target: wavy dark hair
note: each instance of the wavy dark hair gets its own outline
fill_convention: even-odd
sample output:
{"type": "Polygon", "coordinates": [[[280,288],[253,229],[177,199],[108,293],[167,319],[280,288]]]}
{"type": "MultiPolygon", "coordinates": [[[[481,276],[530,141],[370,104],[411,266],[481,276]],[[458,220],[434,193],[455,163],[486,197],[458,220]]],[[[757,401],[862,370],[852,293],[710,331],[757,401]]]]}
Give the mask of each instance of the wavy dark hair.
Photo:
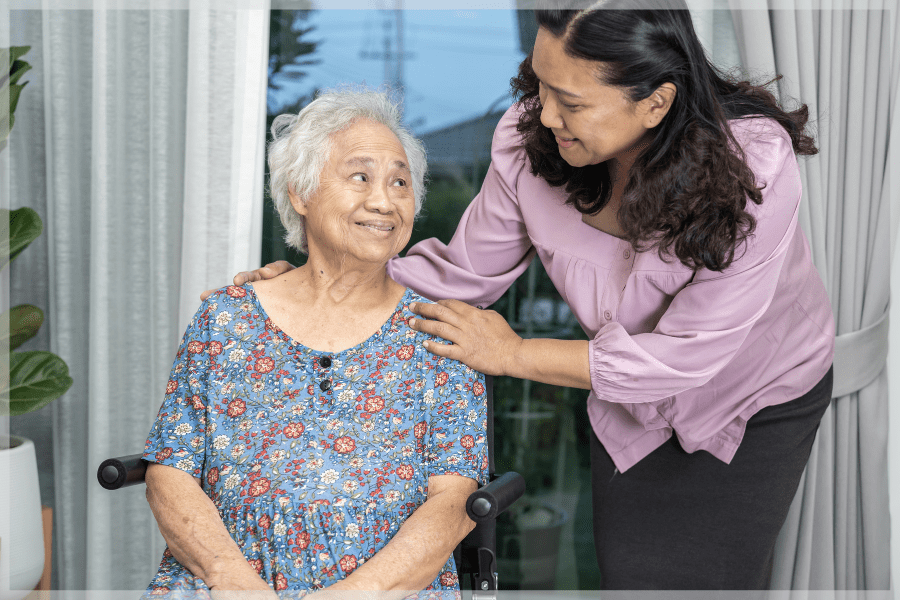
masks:
{"type": "MultiPolygon", "coordinates": [[[[681,0],[611,0],[585,10],[536,10],[538,26],[564,41],[568,55],[600,63],[595,75],[601,83],[621,88],[632,102],[641,102],[667,81],[677,88],[671,108],[658,126],[652,142],[638,156],[628,174],[618,218],[627,239],[637,250],[657,249],[662,260],[676,258],[687,267],[722,271],[732,263],[738,249],[755,230],[755,219],[746,209],[748,200],[760,205],[763,195],[726,121],[753,115],[775,119],[790,135],[795,154],[808,155],[818,153],[813,139],[804,132],[809,116],[806,104],[791,112],[782,109],[773,94],[765,88],[781,77],[762,85],[732,80],[710,63],[694,30],[689,12],[681,0]]],[[[567,202],[585,214],[595,214],[609,202],[613,186],[606,163],[574,168],[561,157],[552,132],[541,124],[538,85],[530,56],[521,63],[517,77],[511,81],[514,93],[524,108],[518,124],[533,173],[569,193],[567,202]]]]}

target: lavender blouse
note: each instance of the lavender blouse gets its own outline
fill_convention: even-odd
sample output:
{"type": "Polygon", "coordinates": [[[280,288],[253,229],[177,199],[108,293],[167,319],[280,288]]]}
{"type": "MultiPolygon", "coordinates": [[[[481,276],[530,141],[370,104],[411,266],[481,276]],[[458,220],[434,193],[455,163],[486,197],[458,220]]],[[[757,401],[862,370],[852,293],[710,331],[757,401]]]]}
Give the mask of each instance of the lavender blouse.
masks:
{"type": "Polygon", "coordinates": [[[622,473],[676,434],[686,452],[705,450],[729,464],[743,437],[746,423],[758,410],[803,396],[826,374],[833,360],[835,329],[829,300],[798,221],[801,182],[789,135],[774,121],[760,117],[731,121],[731,127],[759,184],[764,184],[762,205],[747,203],[758,224],[743,253],[724,271],[690,270],[677,261],[663,262],[655,251],[635,252],[629,243],[583,223],[581,213],[565,203],[566,193],[532,174],[516,125],[520,108],[515,104],[502,118],[493,136],[491,165],[481,190],[467,209],[449,246],[429,238],[387,264],[391,277],[429,298],[455,298],[480,307],[494,303],[527,267],[535,253],[591,341],[589,355],[592,388],[587,403],[592,427],[622,473]]]}

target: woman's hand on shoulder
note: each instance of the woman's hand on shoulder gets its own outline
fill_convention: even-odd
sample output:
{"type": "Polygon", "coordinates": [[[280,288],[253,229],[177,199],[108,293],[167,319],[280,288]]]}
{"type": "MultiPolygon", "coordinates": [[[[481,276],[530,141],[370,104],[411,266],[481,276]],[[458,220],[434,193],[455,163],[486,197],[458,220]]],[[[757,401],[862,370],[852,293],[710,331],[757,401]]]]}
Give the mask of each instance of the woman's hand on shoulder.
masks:
{"type": "Polygon", "coordinates": [[[473,369],[489,375],[511,375],[515,357],[523,341],[513,330],[502,316],[495,311],[478,309],[458,300],[442,300],[435,304],[416,302],[410,310],[426,319],[414,319],[411,323],[411,328],[445,339],[448,343],[425,342],[426,348],[434,354],[462,362],[473,369]]]}
{"type": "MultiPolygon", "coordinates": [[[[257,281],[271,279],[296,268],[288,262],[284,260],[280,260],[268,264],[256,270],[247,272],[239,272],[233,279],[233,284],[237,286],[243,285],[244,283],[257,281]]],[[[201,301],[204,300],[216,290],[212,289],[204,291],[201,295],[201,301]]]]}

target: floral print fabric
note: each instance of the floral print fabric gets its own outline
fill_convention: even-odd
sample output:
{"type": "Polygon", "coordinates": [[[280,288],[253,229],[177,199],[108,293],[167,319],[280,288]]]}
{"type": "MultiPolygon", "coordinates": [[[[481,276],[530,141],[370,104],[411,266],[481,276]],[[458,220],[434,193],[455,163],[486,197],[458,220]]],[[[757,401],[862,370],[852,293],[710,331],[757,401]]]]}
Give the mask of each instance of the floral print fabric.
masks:
{"type": "MultiPolygon", "coordinates": [[[[275,590],[318,590],[346,577],[389,542],[409,515],[426,500],[428,477],[453,474],[487,482],[486,401],[483,376],[458,362],[431,355],[421,344],[432,337],[409,328],[410,302],[429,302],[408,289],[394,313],[375,335],[359,345],[338,353],[319,352],[296,343],[269,320],[250,284],[220,289],[203,303],[188,328],[176,356],[163,403],[144,450],[145,460],[173,466],[198,478],[246,558],[275,590]]],[[[157,594],[207,588],[167,551],[147,592],[157,594]]],[[[452,555],[427,590],[459,590],[452,555]]]]}

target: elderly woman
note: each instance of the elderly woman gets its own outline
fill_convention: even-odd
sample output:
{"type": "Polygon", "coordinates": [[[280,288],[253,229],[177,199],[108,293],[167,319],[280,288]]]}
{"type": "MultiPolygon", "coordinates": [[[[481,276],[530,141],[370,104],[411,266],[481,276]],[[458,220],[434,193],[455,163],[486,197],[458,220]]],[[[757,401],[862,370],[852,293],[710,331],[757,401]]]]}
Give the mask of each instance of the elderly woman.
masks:
{"type": "Polygon", "coordinates": [[[409,328],[410,304],[429,302],[388,277],[385,263],[407,244],[424,196],[425,155],[422,145],[400,126],[397,107],[383,93],[346,91],[322,94],[299,114],[277,117],[269,150],[272,195],[287,231],[287,242],[309,254],[307,265],[271,280],[221,289],[205,299],[186,332],[173,367],[164,402],[145,446],[147,497],[168,546],[149,591],[214,590],[458,590],[452,550],[474,525],[465,514],[465,498],[486,478],[485,396],[482,376],[456,361],[433,356],[422,344],[432,337],[409,328]]]}

